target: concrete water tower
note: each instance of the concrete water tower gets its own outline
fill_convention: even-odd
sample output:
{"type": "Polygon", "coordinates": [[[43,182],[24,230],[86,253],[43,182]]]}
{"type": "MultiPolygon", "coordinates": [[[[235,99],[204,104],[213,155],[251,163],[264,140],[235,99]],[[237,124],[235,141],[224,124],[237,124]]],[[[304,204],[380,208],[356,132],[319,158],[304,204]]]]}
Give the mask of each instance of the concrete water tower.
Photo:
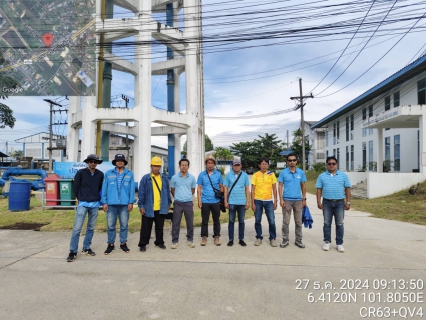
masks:
{"type": "Polygon", "coordinates": [[[96,29],[99,57],[97,70],[101,84],[95,97],[85,96],[82,102],[79,97],[70,97],[67,152],[68,161],[76,161],[78,154],[79,129],[82,129],[81,140],[81,149],[82,157],[95,152],[99,153],[104,159],[108,157],[110,133],[133,136],[134,140],[133,154],[135,179],[140,179],[143,174],[149,172],[151,153],[151,136],[168,136],[168,148],[169,174],[176,172],[181,150],[180,136],[187,135],[187,157],[191,162],[191,173],[197,175],[203,169],[204,147],[203,62],[202,55],[201,0],[97,0],[96,29]],[[134,109],[110,108],[111,87],[114,83],[112,76],[112,68],[134,75],[134,109]],[[165,75],[167,80],[167,111],[152,107],[151,100],[152,75],[165,75]],[[134,63],[113,54],[110,45],[112,41],[134,36],[134,45],[129,46],[129,51],[133,49],[134,63]],[[153,39],[167,46],[167,58],[158,62],[152,62],[152,49],[153,39]],[[114,19],[113,14],[113,5],[127,9],[134,13],[134,17],[114,19]],[[182,75],[185,74],[186,102],[185,108],[180,107],[180,92],[182,75]],[[166,24],[153,19],[153,12],[157,16],[164,14],[166,24]],[[178,17],[183,15],[183,19],[182,26],[178,26],[178,17]],[[126,122],[135,123],[131,128],[121,124],[126,122]],[[152,123],[162,124],[160,127],[151,127],[152,123]]]}

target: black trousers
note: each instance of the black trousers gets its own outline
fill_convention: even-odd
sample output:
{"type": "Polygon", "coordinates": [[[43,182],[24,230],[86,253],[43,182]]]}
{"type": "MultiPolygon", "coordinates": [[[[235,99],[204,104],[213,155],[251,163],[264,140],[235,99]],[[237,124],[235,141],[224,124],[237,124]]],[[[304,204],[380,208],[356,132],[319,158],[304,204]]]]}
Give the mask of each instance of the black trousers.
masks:
{"type": "Polygon", "coordinates": [[[201,213],[202,217],[201,236],[208,236],[208,227],[210,212],[212,213],[213,223],[213,231],[214,233],[213,237],[217,236],[220,237],[220,231],[221,227],[220,222],[220,204],[219,202],[217,203],[202,203],[201,213]]]}
{"type": "Polygon", "coordinates": [[[149,244],[150,236],[151,236],[152,226],[153,222],[155,222],[155,233],[156,239],[154,242],[155,245],[160,245],[164,244],[163,235],[164,220],[165,215],[160,214],[159,211],[154,211],[154,218],[149,218],[144,215],[142,215],[140,235],[140,238],[138,246],[140,247],[145,246],[149,244]]]}

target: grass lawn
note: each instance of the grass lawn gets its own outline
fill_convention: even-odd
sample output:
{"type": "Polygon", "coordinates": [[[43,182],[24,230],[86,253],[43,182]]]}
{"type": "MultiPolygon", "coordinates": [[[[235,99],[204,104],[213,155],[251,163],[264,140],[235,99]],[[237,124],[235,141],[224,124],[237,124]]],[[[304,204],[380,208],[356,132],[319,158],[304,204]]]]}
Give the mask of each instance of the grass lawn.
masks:
{"type": "MultiPolygon", "coordinates": [[[[63,231],[72,230],[75,213],[74,209],[45,209],[43,212],[41,206],[41,201],[32,196],[31,199],[29,211],[9,211],[7,198],[0,199],[0,228],[14,225],[18,223],[39,224],[47,224],[39,229],[42,231],[63,231]]],[[[135,205],[129,217],[129,232],[139,232],[140,228],[141,218],[138,208],[135,205]]],[[[101,232],[106,232],[106,215],[103,210],[99,210],[98,218],[96,227],[96,231],[101,232]]],[[[201,226],[201,212],[196,203],[196,209],[194,213],[194,226],[198,227],[201,226]]],[[[222,223],[228,222],[228,213],[221,212],[221,216],[220,219],[222,223]]],[[[253,212],[250,208],[246,213],[246,218],[250,218],[253,216],[253,212]]],[[[186,227],[185,220],[183,217],[181,227],[186,227]]],[[[169,228],[170,224],[168,220],[166,220],[165,228],[169,228]]],[[[210,217],[210,222],[212,225],[212,220],[210,217]]]]}

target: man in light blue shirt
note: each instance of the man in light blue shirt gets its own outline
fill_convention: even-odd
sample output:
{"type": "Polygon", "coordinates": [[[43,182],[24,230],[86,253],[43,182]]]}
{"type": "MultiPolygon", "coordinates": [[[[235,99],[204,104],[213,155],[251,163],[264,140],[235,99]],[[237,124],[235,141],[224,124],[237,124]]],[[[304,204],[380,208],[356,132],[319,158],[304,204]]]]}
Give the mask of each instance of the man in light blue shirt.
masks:
{"type": "Polygon", "coordinates": [[[220,240],[220,193],[223,192],[223,181],[221,173],[217,170],[215,170],[216,160],[212,155],[207,155],[205,159],[206,170],[200,173],[197,180],[197,189],[198,205],[201,210],[202,219],[201,234],[202,239],[201,246],[206,246],[208,234],[208,225],[210,213],[211,211],[213,220],[214,244],[217,246],[221,245],[220,240]]]}
{"type": "Polygon", "coordinates": [[[350,192],[351,184],[346,173],[337,170],[337,159],[333,156],[326,158],[327,167],[327,171],[319,175],[316,183],[317,193],[317,204],[319,209],[323,210],[324,222],[323,230],[325,243],[323,246],[323,251],[329,251],[331,240],[331,227],[333,215],[335,219],[336,231],[336,247],[337,251],[343,253],[344,251],[343,243],[344,229],[344,210],[350,210],[351,190],[350,192]],[[346,196],[346,205],[345,202],[345,194],[346,196]],[[321,196],[323,201],[321,202],[321,196]]]}
{"type": "Polygon", "coordinates": [[[189,160],[184,158],[179,161],[179,166],[180,172],[176,174],[172,177],[170,185],[171,187],[171,193],[174,198],[173,218],[172,225],[172,249],[177,249],[178,245],[181,220],[184,213],[187,229],[187,244],[190,248],[194,248],[193,239],[194,230],[193,223],[194,216],[193,197],[196,185],[195,177],[188,172],[190,163],[189,160]]]}
{"type": "Polygon", "coordinates": [[[244,241],[245,219],[245,211],[250,207],[249,188],[250,182],[247,174],[241,171],[241,161],[237,159],[233,161],[232,169],[226,176],[224,182],[224,201],[225,207],[229,209],[229,218],[228,229],[229,239],[228,246],[233,246],[234,234],[234,227],[236,214],[238,211],[239,233],[239,243],[242,247],[247,245],[244,241]]]}
{"type": "Polygon", "coordinates": [[[306,248],[302,241],[302,207],[306,207],[306,189],[305,182],[307,181],[305,172],[297,167],[297,156],[293,153],[287,155],[287,168],[281,171],[278,180],[279,184],[280,204],[282,208],[283,218],[282,233],[283,237],[283,241],[280,245],[281,249],[287,247],[289,243],[289,224],[292,211],[293,211],[295,224],[295,234],[296,236],[295,245],[301,248],[306,248]]]}

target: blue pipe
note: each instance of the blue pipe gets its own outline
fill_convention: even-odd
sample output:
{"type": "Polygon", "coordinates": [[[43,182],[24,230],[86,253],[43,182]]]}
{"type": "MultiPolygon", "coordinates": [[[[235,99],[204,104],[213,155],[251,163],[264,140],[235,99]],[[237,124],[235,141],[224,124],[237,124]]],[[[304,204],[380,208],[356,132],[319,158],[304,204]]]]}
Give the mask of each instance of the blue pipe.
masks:
{"type": "Polygon", "coordinates": [[[45,171],[41,169],[28,169],[14,168],[10,168],[4,172],[2,176],[2,179],[5,180],[9,180],[10,176],[32,175],[36,175],[41,176],[42,179],[45,179],[47,175],[45,171]]]}
{"type": "MultiPolygon", "coordinates": [[[[175,111],[174,98],[175,80],[174,82],[174,70],[170,68],[167,72],[167,109],[170,113],[175,111]]],[[[175,139],[174,134],[168,134],[168,178],[170,179],[175,173],[175,139]]],[[[166,24],[172,28],[174,24],[173,19],[173,4],[166,4],[166,24]]],[[[167,59],[170,60],[174,58],[174,54],[171,48],[167,47],[167,59]]]]}

